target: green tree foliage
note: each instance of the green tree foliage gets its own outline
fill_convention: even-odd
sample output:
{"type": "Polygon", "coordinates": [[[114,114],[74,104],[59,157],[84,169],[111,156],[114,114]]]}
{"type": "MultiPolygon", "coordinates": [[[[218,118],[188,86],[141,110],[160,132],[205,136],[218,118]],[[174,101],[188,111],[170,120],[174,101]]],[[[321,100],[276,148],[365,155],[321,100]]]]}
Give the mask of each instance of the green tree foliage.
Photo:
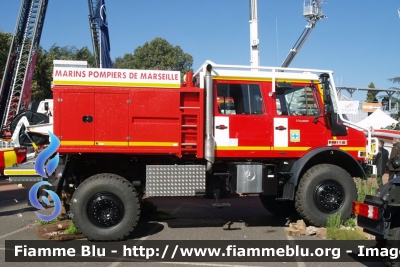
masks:
{"type": "Polygon", "coordinates": [[[48,60],[47,53],[42,47],[39,47],[38,51],[38,56],[36,62],[35,69],[33,77],[31,86],[32,96],[32,101],[40,102],[42,100],[52,98],[51,84],[52,76],[52,69],[53,61],[48,60]]]}
{"type": "Polygon", "coordinates": [[[40,101],[47,98],[52,98],[51,84],[53,71],[53,60],[76,60],[87,61],[90,66],[94,66],[95,62],[94,57],[88,48],[86,47],[79,49],[74,46],[69,46],[61,47],[54,44],[48,51],[47,51],[40,47],[38,50],[38,56],[37,60],[31,89],[32,89],[32,100],[36,101],[40,101]]]}
{"type": "MultiPolygon", "coordinates": [[[[366,102],[369,103],[378,103],[378,101],[376,97],[376,96],[378,93],[378,91],[370,90],[368,92],[367,90],[367,95],[366,102]]],[[[368,88],[375,88],[375,86],[373,82],[371,82],[368,86],[368,88]]],[[[372,114],[372,112],[368,112],[368,116],[372,114]]]]}
{"type": "MultiPolygon", "coordinates": [[[[366,101],[368,103],[376,103],[378,102],[376,98],[376,96],[378,92],[373,90],[369,90],[368,92],[367,90],[367,94],[366,101]]],[[[375,88],[375,86],[373,82],[371,82],[368,86],[368,88],[375,88]]]]}
{"type": "Polygon", "coordinates": [[[400,83],[400,77],[396,77],[388,79],[390,81],[394,83],[400,83]]]}
{"type": "Polygon", "coordinates": [[[95,60],[93,55],[87,47],[79,49],[74,46],[69,46],[61,47],[54,44],[51,48],[47,51],[41,48],[38,51],[39,53],[35,69],[32,86],[32,100],[36,101],[40,101],[47,98],[52,98],[51,84],[53,71],[53,60],[76,60],[87,61],[90,67],[95,65],[95,60]]]}
{"type": "MultiPolygon", "coordinates": [[[[34,74],[31,87],[32,93],[32,101],[40,101],[47,98],[52,98],[51,86],[53,70],[53,60],[76,60],[87,61],[90,66],[95,66],[95,59],[93,55],[87,47],[79,49],[74,46],[69,46],[61,47],[55,44],[47,51],[40,46],[37,50],[38,54],[36,62],[34,74]]],[[[4,73],[13,34],[0,31],[0,79],[2,79],[4,73]]]]}
{"type": "MultiPolygon", "coordinates": [[[[376,96],[378,92],[379,91],[370,90],[368,92],[367,90],[367,95],[366,102],[371,103],[377,103],[378,101],[376,97],[376,96]]],[[[375,88],[375,86],[373,82],[371,82],[368,86],[368,88],[375,88]]]]}
{"type": "Polygon", "coordinates": [[[3,76],[10,47],[12,39],[12,34],[6,32],[0,31],[0,84],[3,77],[3,76]]]}
{"type": "Polygon", "coordinates": [[[192,71],[193,57],[189,54],[184,52],[180,46],[174,46],[164,39],[159,37],[158,37],[150,42],[146,42],[143,46],[138,47],[134,50],[134,54],[125,54],[122,58],[120,57],[115,59],[114,68],[133,69],[150,69],[173,70],[179,70],[183,75],[188,71],[192,71]]]}
{"type": "MultiPolygon", "coordinates": [[[[394,83],[400,83],[400,77],[396,77],[392,78],[389,78],[388,80],[394,83]]],[[[392,103],[395,102],[397,102],[400,106],[400,102],[399,97],[398,98],[394,97],[392,97],[392,103]]],[[[400,118],[400,110],[396,116],[395,117],[394,115],[395,119],[400,118]]],[[[396,89],[400,90],[400,88],[392,87],[392,89],[396,89]]],[[[395,94],[398,96],[399,96],[400,94],[398,93],[395,94]]]]}
{"type": "Polygon", "coordinates": [[[85,46],[77,51],[75,56],[75,60],[80,60],[87,61],[90,68],[91,67],[96,67],[95,57],[89,49],[89,48],[85,46]]]}

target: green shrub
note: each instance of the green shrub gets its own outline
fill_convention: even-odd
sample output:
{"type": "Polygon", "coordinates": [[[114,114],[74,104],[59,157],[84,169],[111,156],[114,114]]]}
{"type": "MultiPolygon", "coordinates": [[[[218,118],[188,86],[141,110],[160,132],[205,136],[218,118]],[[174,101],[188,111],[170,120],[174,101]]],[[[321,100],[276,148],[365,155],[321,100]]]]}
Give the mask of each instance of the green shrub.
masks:
{"type": "Polygon", "coordinates": [[[346,227],[353,227],[353,229],[356,225],[355,217],[353,216],[344,221],[343,225],[346,227]]]}
{"type": "Polygon", "coordinates": [[[342,222],[341,218],[341,214],[334,214],[329,217],[328,217],[327,221],[327,225],[326,228],[340,228],[342,222]]]}
{"type": "Polygon", "coordinates": [[[60,221],[60,219],[56,218],[55,219],[48,221],[44,221],[42,220],[36,221],[36,224],[40,225],[39,226],[52,224],[56,223],[60,221]]]}
{"type": "Polygon", "coordinates": [[[364,235],[354,230],[341,229],[329,228],[327,230],[327,236],[325,236],[329,239],[338,240],[365,240],[366,238],[364,235]]]}
{"type": "Polygon", "coordinates": [[[357,188],[358,196],[357,201],[360,202],[364,202],[366,195],[375,195],[376,192],[378,188],[376,184],[369,180],[365,180],[357,179],[357,188]]]}
{"type": "Polygon", "coordinates": [[[68,229],[66,229],[64,233],[67,234],[78,234],[80,233],[78,229],[76,227],[72,221],[71,221],[68,229]]]}

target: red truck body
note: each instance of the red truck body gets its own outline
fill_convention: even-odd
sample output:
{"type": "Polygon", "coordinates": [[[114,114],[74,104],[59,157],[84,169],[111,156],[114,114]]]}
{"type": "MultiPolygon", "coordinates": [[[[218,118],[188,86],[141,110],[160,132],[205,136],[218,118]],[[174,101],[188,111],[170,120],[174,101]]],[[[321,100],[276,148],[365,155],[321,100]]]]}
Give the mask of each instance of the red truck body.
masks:
{"type": "MultiPolygon", "coordinates": [[[[204,158],[204,110],[205,98],[204,89],[191,85],[181,84],[177,87],[147,87],[123,85],[105,86],[87,82],[80,85],[71,85],[57,84],[53,87],[54,107],[54,133],[61,139],[60,153],[126,153],[134,155],[173,155],[179,157],[189,157],[204,158]]],[[[247,79],[227,78],[215,78],[214,89],[221,85],[237,86],[251,84],[260,88],[261,99],[259,114],[222,114],[220,109],[221,101],[216,89],[213,96],[216,103],[213,108],[216,142],[215,153],[216,159],[239,159],[300,158],[307,152],[316,148],[330,146],[346,151],[359,161],[364,161],[359,156],[361,151],[365,151],[366,143],[365,133],[348,127],[349,133],[345,136],[333,136],[326,122],[321,118],[318,123],[312,122],[316,114],[294,116],[279,114],[276,104],[278,101],[272,90],[272,81],[254,78],[250,83],[247,79]],[[219,128],[219,122],[226,127],[219,128]]],[[[311,96],[313,108],[318,109],[318,114],[322,114],[323,106],[320,85],[316,83],[317,90],[311,96]]],[[[295,87],[306,87],[310,85],[310,80],[285,79],[295,87]]]]}

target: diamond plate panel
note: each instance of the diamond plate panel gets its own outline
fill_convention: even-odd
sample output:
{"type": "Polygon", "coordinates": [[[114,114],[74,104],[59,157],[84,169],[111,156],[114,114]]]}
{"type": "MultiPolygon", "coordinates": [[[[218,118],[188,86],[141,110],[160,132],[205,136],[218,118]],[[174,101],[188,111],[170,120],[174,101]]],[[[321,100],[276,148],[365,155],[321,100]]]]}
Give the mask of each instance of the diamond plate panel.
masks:
{"type": "Polygon", "coordinates": [[[262,191],[262,165],[237,165],[237,193],[261,193],[262,191]]]}
{"type": "Polygon", "coordinates": [[[201,165],[150,165],[146,167],[146,196],[193,196],[199,193],[205,193],[205,176],[206,178],[205,166],[201,165]]]}

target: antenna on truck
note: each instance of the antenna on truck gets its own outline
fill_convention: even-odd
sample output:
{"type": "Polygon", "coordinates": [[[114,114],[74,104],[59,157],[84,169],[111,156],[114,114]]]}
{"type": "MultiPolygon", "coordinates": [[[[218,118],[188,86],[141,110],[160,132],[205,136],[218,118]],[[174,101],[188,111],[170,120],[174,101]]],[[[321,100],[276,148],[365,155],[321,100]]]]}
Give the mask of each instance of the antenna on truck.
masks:
{"type": "Polygon", "coordinates": [[[258,31],[257,0],[250,0],[250,52],[250,60],[251,66],[259,66],[259,46],[258,31]]]}

